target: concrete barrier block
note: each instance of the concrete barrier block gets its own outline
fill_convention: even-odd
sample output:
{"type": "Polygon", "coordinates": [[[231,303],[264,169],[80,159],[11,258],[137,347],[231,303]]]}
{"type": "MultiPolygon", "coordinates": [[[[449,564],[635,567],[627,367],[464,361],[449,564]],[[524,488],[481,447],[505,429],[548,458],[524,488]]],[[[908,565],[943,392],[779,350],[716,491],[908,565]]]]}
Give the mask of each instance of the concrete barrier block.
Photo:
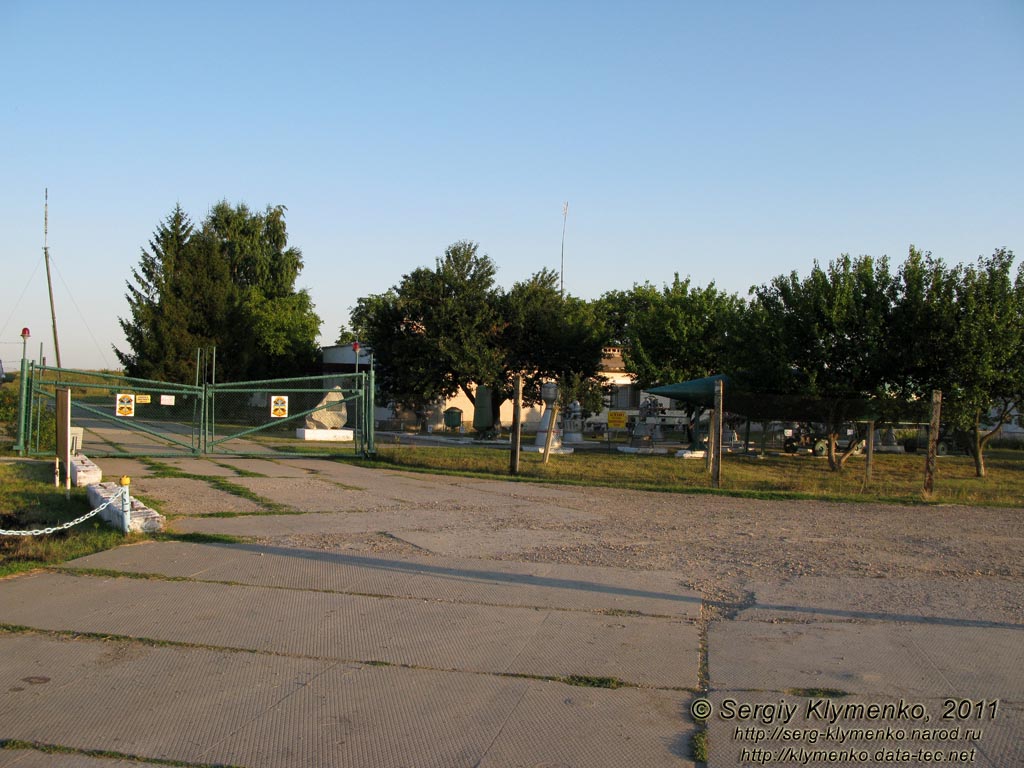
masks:
{"type": "MultiPolygon", "coordinates": [[[[165,518],[154,510],[144,505],[137,499],[132,496],[129,528],[129,532],[158,532],[164,530],[165,518]]],[[[121,489],[119,484],[112,482],[90,484],[86,490],[91,507],[96,508],[111,498],[121,489]]],[[[121,502],[119,498],[98,514],[102,519],[114,528],[121,529],[122,522],[121,502]]]]}
{"type": "Polygon", "coordinates": [[[83,454],[79,454],[71,456],[69,469],[71,478],[72,485],[76,487],[82,487],[102,482],[102,471],[100,467],[90,460],[83,454]]]}
{"type": "Polygon", "coordinates": [[[348,428],[326,429],[308,429],[300,428],[295,430],[297,439],[308,441],[349,442],[354,441],[354,430],[348,428]]]}

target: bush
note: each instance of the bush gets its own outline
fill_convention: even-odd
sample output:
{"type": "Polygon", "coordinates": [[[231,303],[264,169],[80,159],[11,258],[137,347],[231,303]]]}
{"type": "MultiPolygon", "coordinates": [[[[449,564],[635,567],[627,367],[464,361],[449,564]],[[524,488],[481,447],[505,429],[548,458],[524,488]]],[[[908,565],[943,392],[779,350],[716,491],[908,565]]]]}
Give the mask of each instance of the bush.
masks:
{"type": "Polygon", "coordinates": [[[13,436],[16,429],[16,425],[18,409],[18,391],[17,386],[7,385],[0,385],[0,434],[5,434],[13,436]]]}
{"type": "Polygon", "coordinates": [[[1020,450],[1024,451],[1024,437],[1003,437],[991,440],[990,447],[995,449],[1010,450],[1020,450]]]}

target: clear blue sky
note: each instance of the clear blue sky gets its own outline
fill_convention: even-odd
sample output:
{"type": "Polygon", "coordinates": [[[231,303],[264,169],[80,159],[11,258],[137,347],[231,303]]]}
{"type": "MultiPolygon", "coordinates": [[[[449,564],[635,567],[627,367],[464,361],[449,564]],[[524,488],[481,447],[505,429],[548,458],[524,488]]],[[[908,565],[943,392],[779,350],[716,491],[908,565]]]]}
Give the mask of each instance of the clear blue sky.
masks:
{"type": "Polygon", "coordinates": [[[506,287],[545,266],[558,269],[563,200],[570,203],[565,249],[566,290],[587,299],[643,281],[670,282],[674,272],[745,295],[749,286],[850,253],[903,259],[911,242],[951,262],[970,260],[1004,245],[1024,255],[1024,2],[1017,0],[866,2],[518,2],[514,3],[140,2],[0,0],[0,136],[3,148],[0,207],[4,280],[0,281],[0,358],[9,365],[20,357],[20,328],[31,327],[33,355],[43,340],[49,363],[54,362],[42,256],[44,187],[50,194],[49,232],[63,363],[77,368],[116,364],[110,346],[124,344],[116,319],[127,314],[124,283],[159,222],[179,203],[197,221],[221,198],[258,208],[284,203],[291,243],[302,249],[306,265],[297,285],[309,288],[322,320],[322,342],[331,343],[358,297],[384,291],[416,266],[429,265],[456,239],[475,239],[499,266],[498,280],[506,287]]]}

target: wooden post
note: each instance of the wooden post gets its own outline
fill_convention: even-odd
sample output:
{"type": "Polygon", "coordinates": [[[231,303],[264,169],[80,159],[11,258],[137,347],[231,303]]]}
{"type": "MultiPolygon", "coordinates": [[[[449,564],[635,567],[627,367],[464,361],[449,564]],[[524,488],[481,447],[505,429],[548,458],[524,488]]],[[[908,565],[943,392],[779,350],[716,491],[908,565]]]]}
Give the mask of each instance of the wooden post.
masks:
{"type": "Polygon", "coordinates": [[[709,410],[709,415],[705,446],[705,470],[710,473],[712,468],[714,445],[714,423],[715,413],[713,408],[709,410]]]}
{"type": "Polygon", "coordinates": [[[724,388],[723,383],[720,378],[715,384],[715,407],[713,421],[712,486],[714,488],[721,488],[721,481],[722,440],[723,426],[723,412],[724,388]]]}
{"type": "Polygon", "coordinates": [[[931,412],[925,470],[924,493],[929,496],[933,493],[936,468],[937,449],[940,430],[941,406],[942,394],[940,390],[933,390],[932,395],[931,412]]]}
{"type": "Polygon", "coordinates": [[[557,399],[552,405],[548,427],[545,442],[543,460],[542,464],[547,464],[549,459],[553,436],[556,429],[556,423],[559,407],[557,399]]]}
{"type": "Polygon", "coordinates": [[[56,434],[57,440],[55,464],[55,488],[60,486],[60,463],[64,464],[66,480],[66,494],[70,494],[70,472],[71,438],[70,434],[71,418],[71,389],[56,389],[56,434]]]}
{"type": "Polygon", "coordinates": [[[522,393],[522,375],[516,374],[513,381],[513,414],[511,436],[510,474],[515,476],[519,474],[521,439],[521,415],[522,393]]]}
{"type": "Polygon", "coordinates": [[[872,475],[874,448],[874,437],[875,423],[872,419],[867,422],[867,431],[865,451],[866,451],[865,476],[865,483],[870,483],[872,479],[872,475]]]}

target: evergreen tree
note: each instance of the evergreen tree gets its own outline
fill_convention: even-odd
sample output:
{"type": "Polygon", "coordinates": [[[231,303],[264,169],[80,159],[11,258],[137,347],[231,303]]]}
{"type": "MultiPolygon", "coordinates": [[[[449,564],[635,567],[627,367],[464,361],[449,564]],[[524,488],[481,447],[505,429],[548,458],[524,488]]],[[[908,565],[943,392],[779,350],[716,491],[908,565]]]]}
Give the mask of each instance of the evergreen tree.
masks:
{"type": "Polygon", "coordinates": [[[131,352],[114,350],[127,375],[162,380],[186,380],[181,363],[200,344],[191,335],[185,318],[189,311],[188,293],[174,288],[180,286],[179,269],[188,258],[188,248],[194,229],[190,219],[177,204],[174,209],[160,225],[149,244],[149,250],[142,249],[139,266],[133,269],[133,280],[127,283],[127,299],[131,315],[130,319],[118,318],[131,352]]]}
{"type": "Polygon", "coordinates": [[[159,227],[128,284],[127,298],[131,317],[119,319],[131,352],[114,351],[130,376],[187,382],[194,376],[195,349],[216,346],[219,380],[257,379],[306,373],[316,362],[319,322],[308,292],[293,287],[302,267],[301,250],[288,246],[283,206],[269,207],[261,214],[254,214],[243,204],[234,207],[224,200],[213,207],[198,231],[178,205],[159,227]]]}

